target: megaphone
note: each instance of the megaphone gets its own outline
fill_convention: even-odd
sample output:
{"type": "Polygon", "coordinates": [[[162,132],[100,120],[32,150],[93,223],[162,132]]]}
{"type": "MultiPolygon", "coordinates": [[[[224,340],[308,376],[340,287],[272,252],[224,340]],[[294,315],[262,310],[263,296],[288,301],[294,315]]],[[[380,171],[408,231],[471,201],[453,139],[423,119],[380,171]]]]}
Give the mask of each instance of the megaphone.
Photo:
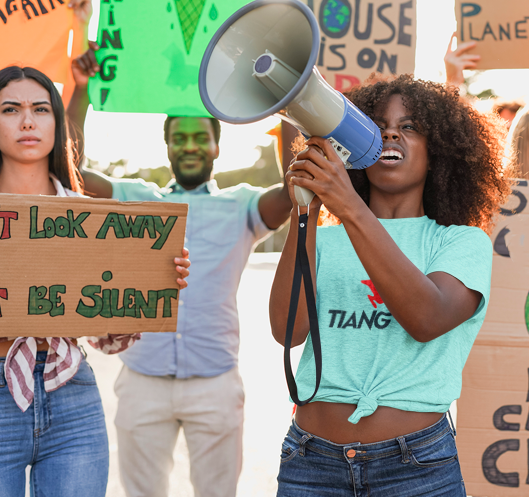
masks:
{"type": "MultiPolygon", "coordinates": [[[[317,22],[311,10],[298,0],[255,0],[240,9],[227,19],[213,36],[204,54],[199,71],[199,91],[206,109],[219,120],[235,124],[251,123],[275,115],[296,127],[305,137],[318,136],[329,139],[347,169],[363,169],[377,162],[382,150],[382,141],[379,129],[367,116],[325,81],[315,66],[320,44],[320,36],[317,22]]],[[[295,187],[297,204],[304,206],[309,204],[314,194],[305,188],[295,187]]]]}

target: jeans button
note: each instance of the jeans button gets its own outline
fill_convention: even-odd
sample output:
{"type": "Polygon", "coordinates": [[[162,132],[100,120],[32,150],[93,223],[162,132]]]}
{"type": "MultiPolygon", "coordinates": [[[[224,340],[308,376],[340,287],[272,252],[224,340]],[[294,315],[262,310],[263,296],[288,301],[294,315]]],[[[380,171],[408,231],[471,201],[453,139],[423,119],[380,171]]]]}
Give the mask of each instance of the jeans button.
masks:
{"type": "Polygon", "coordinates": [[[357,452],[353,449],[351,449],[347,451],[347,457],[351,458],[355,457],[356,453],[357,452]]]}

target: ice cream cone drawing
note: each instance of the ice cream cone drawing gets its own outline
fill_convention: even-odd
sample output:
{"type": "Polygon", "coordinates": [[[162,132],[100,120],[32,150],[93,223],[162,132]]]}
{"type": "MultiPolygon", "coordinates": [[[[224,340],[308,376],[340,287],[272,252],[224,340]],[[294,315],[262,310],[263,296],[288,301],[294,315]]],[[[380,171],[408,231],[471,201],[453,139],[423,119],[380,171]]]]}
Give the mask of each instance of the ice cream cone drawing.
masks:
{"type": "Polygon", "coordinates": [[[175,0],[176,8],[184,40],[187,54],[188,52],[189,55],[193,40],[206,0],[175,0]]]}

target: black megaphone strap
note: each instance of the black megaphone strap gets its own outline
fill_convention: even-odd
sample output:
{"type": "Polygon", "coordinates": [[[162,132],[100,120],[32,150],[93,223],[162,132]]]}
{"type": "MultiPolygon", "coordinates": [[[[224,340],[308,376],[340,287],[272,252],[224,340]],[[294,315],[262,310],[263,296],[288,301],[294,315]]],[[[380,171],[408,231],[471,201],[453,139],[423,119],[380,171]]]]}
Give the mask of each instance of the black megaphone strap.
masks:
{"type": "Polygon", "coordinates": [[[306,243],[308,224],[308,213],[299,215],[297,248],[294,273],[285,340],[284,349],[284,364],[287,383],[291,397],[296,405],[301,406],[310,402],[316,394],[320,385],[322,369],[322,359],[321,344],[315,298],[308,256],[306,248],[306,243]],[[316,370],[316,381],[314,393],[307,400],[300,400],[298,396],[297,387],[292,371],[290,353],[293,335],[294,325],[296,317],[302,278],[303,279],[310,326],[310,331],[314,354],[316,370]]]}

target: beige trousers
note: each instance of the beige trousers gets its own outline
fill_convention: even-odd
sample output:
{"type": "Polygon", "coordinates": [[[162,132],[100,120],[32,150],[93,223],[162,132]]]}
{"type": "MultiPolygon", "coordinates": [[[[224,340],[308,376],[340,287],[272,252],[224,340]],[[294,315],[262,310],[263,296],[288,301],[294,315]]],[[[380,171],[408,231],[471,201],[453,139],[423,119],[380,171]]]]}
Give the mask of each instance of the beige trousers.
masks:
{"type": "Polygon", "coordinates": [[[190,475],[196,497],[234,497],[242,465],[242,436],[244,393],[241,379],[237,367],[217,377],[180,379],[142,375],[124,365],[114,388],[119,400],[115,422],[118,436],[118,454],[121,480],[128,497],[169,497],[169,476],[174,464],[173,454],[180,428],[183,428],[190,455],[190,475]]]}

